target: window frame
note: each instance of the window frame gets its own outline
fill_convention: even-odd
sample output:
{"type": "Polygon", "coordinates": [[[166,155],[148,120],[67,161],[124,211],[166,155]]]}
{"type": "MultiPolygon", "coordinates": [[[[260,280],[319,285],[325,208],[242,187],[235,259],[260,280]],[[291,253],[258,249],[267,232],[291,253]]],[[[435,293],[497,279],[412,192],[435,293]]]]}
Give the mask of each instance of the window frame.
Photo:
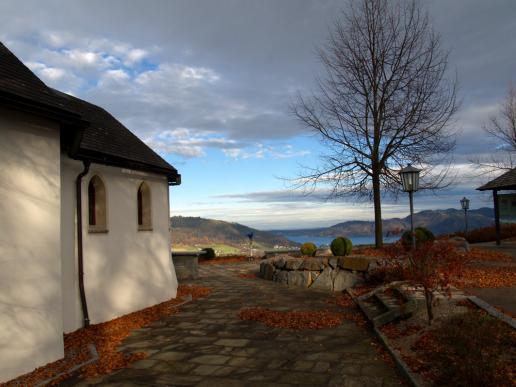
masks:
{"type": "Polygon", "coordinates": [[[88,208],[88,233],[108,233],[108,217],[107,188],[104,180],[98,174],[94,174],[90,178],[88,182],[87,194],[88,198],[87,202],[88,208]]]}
{"type": "Polygon", "coordinates": [[[138,231],[153,231],[152,208],[152,195],[150,185],[145,181],[141,181],[137,189],[137,227],[138,231]]]}

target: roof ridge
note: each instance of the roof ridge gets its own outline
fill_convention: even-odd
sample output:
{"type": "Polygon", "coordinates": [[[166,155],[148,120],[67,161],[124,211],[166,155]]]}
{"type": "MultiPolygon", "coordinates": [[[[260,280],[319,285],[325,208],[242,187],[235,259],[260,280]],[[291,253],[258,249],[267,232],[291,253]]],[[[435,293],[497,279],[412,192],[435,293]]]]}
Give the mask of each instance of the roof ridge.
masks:
{"type": "Polygon", "coordinates": [[[137,140],[150,151],[154,153],[161,161],[165,163],[177,171],[175,168],[174,168],[163,158],[140,138],[130,130],[112,114],[107,110],[103,107],[90,102],[73,95],[69,94],[53,88],[49,88],[52,92],[56,92],[62,97],[67,99],[74,100],[80,103],[89,105],[89,107],[93,109],[100,110],[104,113],[108,115],[109,117],[115,121],[126,130],[128,135],[130,135],[137,140]]]}
{"type": "Polygon", "coordinates": [[[22,106],[28,102],[35,105],[49,107],[54,111],[70,113],[88,123],[84,130],[77,152],[74,157],[78,159],[91,157],[101,163],[149,171],[164,174],[173,182],[179,182],[179,172],[108,111],[102,107],[48,86],[0,41],[0,96],[17,106],[22,106]]]}
{"type": "Polygon", "coordinates": [[[516,187],[516,168],[513,168],[477,188],[477,190],[483,191],[484,190],[491,190],[500,188],[513,189],[509,187],[516,187]]]}
{"type": "Polygon", "coordinates": [[[0,92],[7,93],[10,95],[27,99],[34,103],[43,104],[53,108],[66,109],[54,97],[49,87],[27,66],[11,51],[0,41],[0,92]]]}
{"type": "Polygon", "coordinates": [[[34,82],[44,90],[44,91],[49,92],[49,88],[31,69],[27,66],[8,48],[0,41],[0,54],[4,56],[9,56],[8,60],[14,62],[20,67],[16,70],[24,70],[25,74],[30,77],[30,81],[34,82]]]}

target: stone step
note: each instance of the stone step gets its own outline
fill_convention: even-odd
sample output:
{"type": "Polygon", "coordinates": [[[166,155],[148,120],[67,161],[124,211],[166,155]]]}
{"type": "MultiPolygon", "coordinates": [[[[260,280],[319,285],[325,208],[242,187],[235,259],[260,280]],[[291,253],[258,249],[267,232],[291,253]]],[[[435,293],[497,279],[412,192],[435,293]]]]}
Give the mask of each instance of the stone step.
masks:
{"type": "Polygon", "coordinates": [[[405,318],[409,316],[418,308],[418,301],[409,296],[397,287],[382,286],[365,295],[361,296],[357,299],[359,305],[371,322],[377,327],[388,323],[396,319],[405,318]],[[393,295],[385,292],[389,289],[393,292],[397,292],[397,295],[393,295]],[[400,304],[399,299],[401,298],[404,301],[400,304]]]}
{"type": "Polygon", "coordinates": [[[375,295],[384,306],[388,309],[392,309],[399,308],[399,307],[407,302],[407,298],[403,295],[403,293],[396,288],[390,288],[394,292],[395,292],[400,296],[399,298],[395,296],[386,293],[381,291],[376,293],[375,294],[375,295]],[[399,299],[400,298],[404,300],[403,301],[400,305],[399,299]]]}
{"type": "Polygon", "coordinates": [[[361,308],[367,316],[371,321],[389,310],[373,295],[368,298],[363,299],[359,299],[358,302],[361,308]]]}

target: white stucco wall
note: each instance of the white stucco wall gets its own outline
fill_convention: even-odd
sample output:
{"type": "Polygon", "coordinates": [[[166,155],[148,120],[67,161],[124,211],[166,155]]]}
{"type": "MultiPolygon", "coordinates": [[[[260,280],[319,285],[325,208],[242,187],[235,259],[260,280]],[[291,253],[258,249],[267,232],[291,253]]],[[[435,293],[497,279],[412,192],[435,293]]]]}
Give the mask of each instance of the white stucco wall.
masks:
{"type": "MultiPolygon", "coordinates": [[[[84,177],[82,186],[83,210],[84,280],[91,324],[107,321],[120,316],[164,301],[176,296],[177,281],[170,255],[168,188],[166,177],[147,173],[100,165],[92,163],[89,174],[84,177]],[[92,175],[97,175],[103,180],[107,193],[107,233],[89,233],[88,229],[87,186],[92,175]],[[137,216],[137,189],[142,181],[146,181],[150,188],[152,200],[152,231],[138,231],[137,216]]],[[[78,295],[75,223],[75,178],[83,167],[81,163],[62,156],[62,246],[64,331],[69,332],[82,327],[82,315],[78,295]]]]}
{"type": "Polygon", "coordinates": [[[60,279],[61,272],[60,257],[60,148],[59,129],[57,124],[21,113],[0,109],[0,382],[9,380],[63,356],[62,321],[62,305],[60,279]]]}

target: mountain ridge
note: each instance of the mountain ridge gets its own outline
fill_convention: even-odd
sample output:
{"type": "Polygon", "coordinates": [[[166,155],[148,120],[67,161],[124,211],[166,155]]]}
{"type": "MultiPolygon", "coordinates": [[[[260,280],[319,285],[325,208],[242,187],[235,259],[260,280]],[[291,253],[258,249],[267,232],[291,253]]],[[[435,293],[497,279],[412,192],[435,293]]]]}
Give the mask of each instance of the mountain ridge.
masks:
{"type": "Polygon", "coordinates": [[[215,244],[229,246],[241,250],[247,248],[249,243],[248,234],[253,233],[253,246],[260,249],[286,248],[290,248],[298,246],[296,242],[290,241],[285,237],[266,231],[256,229],[234,222],[228,222],[219,220],[196,217],[173,216],[170,219],[172,246],[205,247],[210,247],[215,244]]]}
{"type": "MultiPolygon", "coordinates": [[[[450,208],[443,210],[424,210],[414,214],[414,221],[415,227],[425,227],[431,230],[436,235],[443,234],[447,234],[463,230],[465,225],[463,210],[450,208]]],[[[302,229],[295,229],[271,230],[270,232],[287,237],[298,235],[328,236],[345,235],[363,236],[374,234],[374,221],[350,220],[327,227],[323,227],[302,229]]],[[[494,210],[491,208],[484,207],[482,208],[468,211],[468,223],[469,229],[491,226],[494,220],[494,210]]],[[[399,235],[404,231],[410,228],[410,215],[403,218],[389,218],[383,220],[383,231],[385,236],[394,235],[399,235]]]]}
{"type": "MultiPolygon", "coordinates": [[[[288,239],[288,237],[305,235],[327,237],[335,237],[340,235],[355,236],[374,236],[374,221],[352,220],[338,223],[328,227],[324,227],[289,230],[272,230],[266,231],[255,229],[239,223],[196,217],[175,216],[170,218],[172,246],[183,248],[199,248],[223,245],[241,251],[248,248],[248,234],[253,232],[253,239],[254,247],[267,250],[275,248],[292,248],[300,245],[288,239]]],[[[443,210],[424,210],[415,214],[415,227],[422,226],[428,228],[436,235],[453,233],[464,229],[464,211],[450,208],[443,210]]],[[[494,209],[486,207],[468,211],[468,217],[469,229],[491,226],[494,221],[494,209]]],[[[399,236],[404,231],[410,228],[410,216],[402,218],[391,218],[383,220],[384,236],[399,236]]]]}

